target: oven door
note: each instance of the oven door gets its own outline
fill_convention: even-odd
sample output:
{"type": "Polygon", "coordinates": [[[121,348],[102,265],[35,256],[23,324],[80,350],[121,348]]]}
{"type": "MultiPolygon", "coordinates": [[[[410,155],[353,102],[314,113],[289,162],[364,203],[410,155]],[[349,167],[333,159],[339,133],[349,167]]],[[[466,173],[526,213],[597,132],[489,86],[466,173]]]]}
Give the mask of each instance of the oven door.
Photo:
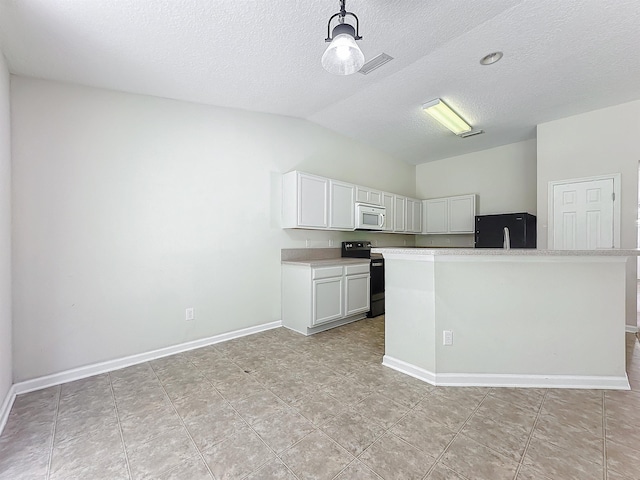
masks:
{"type": "Polygon", "coordinates": [[[370,312],[368,313],[368,317],[376,317],[385,313],[385,283],[384,260],[382,257],[373,257],[372,255],[370,267],[370,312]]]}

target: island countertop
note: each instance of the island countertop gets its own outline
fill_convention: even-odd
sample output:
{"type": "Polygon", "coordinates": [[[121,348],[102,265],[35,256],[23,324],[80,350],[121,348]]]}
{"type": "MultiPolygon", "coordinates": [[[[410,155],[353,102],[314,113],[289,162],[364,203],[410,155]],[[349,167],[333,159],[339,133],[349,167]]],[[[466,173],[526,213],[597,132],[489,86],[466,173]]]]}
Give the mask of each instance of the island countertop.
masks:
{"type": "Polygon", "coordinates": [[[402,247],[374,247],[371,252],[386,255],[436,255],[440,256],[449,255],[462,255],[485,256],[489,255],[498,256],[578,256],[582,257],[613,256],[620,256],[624,257],[640,255],[640,250],[636,249],[608,249],[586,250],[558,250],[536,249],[513,249],[462,248],[430,248],[414,247],[410,248],[402,247]]]}

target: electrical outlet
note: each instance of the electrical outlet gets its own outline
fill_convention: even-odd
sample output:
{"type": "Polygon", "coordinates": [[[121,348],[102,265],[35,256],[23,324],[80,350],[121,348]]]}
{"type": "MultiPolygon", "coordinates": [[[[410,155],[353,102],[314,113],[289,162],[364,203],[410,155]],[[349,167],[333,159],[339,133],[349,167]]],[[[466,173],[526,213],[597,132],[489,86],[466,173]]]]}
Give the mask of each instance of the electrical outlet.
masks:
{"type": "Polygon", "coordinates": [[[190,321],[194,320],[194,308],[192,307],[188,308],[187,307],[185,315],[186,321],[190,321]]]}
{"type": "Polygon", "coordinates": [[[311,245],[311,241],[310,239],[306,239],[306,246],[308,249],[311,245]]]}
{"type": "Polygon", "coordinates": [[[453,332],[448,330],[444,330],[446,331],[443,331],[443,345],[448,346],[449,346],[453,344],[453,332]]]}
{"type": "Polygon", "coordinates": [[[334,245],[334,241],[333,239],[329,239],[328,243],[329,247],[333,247],[334,245]]]}

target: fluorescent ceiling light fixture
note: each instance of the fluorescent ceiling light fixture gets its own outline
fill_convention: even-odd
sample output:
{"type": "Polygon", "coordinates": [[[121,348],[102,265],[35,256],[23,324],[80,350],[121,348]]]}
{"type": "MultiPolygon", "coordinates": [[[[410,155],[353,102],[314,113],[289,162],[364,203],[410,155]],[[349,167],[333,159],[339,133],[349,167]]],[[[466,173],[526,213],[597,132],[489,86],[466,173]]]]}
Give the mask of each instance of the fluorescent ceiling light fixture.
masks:
{"type": "Polygon", "coordinates": [[[444,126],[455,134],[458,135],[471,131],[472,127],[466,122],[453,110],[439,98],[426,103],[422,107],[427,113],[444,126]]]}
{"type": "Polygon", "coordinates": [[[349,75],[359,71],[364,64],[364,55],[356,43],[356,40],[363,38],[359,34],[359,20],[355,14],[346,11],[345,6],[345,0],[340,0],[340,12],[337,13],[330,17],[327,28],[327,37],[325,41],[330,43],[323,55],[321,60],[323,68],[332,74],[343,75],[349,75]],[[344,22],[347,15],[352,16],[356,22],[356,27],[344,22]],[[331,23],[334,18],[338,18],[338,23],[331,32],[331,23]]]}

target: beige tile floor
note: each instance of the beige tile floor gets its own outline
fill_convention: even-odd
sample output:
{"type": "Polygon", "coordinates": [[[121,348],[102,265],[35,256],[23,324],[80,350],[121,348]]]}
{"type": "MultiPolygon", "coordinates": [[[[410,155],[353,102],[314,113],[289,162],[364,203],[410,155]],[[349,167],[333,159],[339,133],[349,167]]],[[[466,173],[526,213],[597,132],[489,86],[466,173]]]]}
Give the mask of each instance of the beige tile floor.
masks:
{"type": "Polygon", "coordinates": [[[632,392],[577,390],[434,387],[380,366],[384,339],[384,318],[379,316],[307,338],[281,328],[17,397],[0,440],[0,479],[255,479],[335,479],[339,480],[398,479],[638,480],[640,476],[640,348],[634,336],[628,334],[627,355],[632,392]]]}

